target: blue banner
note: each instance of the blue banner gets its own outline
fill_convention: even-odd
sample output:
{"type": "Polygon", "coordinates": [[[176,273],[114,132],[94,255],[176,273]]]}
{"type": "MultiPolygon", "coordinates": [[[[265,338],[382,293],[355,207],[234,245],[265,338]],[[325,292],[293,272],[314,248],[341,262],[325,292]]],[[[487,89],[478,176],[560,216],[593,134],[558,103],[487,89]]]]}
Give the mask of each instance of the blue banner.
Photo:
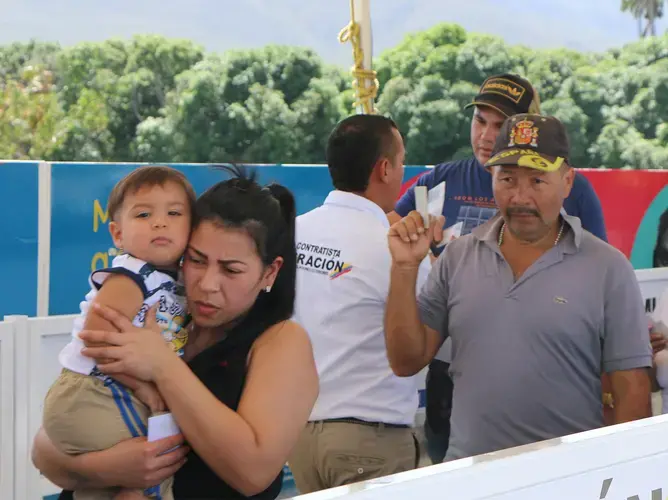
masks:
{"type": "MultiPolygon", "coordinates": [[[[80,302],[88,291],[88,276],[92,270],[108,266],[111,260],[110,253],[113,246],[108,230],[107,200],[112,188],[120,179],[139,165],[133,164],[90,164],[52,163],[52,199],[50,289],[49,315],[77,313],[80,302]]],[[[262,184],[277,182],[289,188],[295,194],[298,214],[302,214],[320,205],[332,188],[327,166],[320,165],[277,166],[256,166],[262,184]]],[[[198,194],[227,176],[223,171],[207,165],[171,165],[183,172],[191,182],[198,194]]],[[[425,170],[425,167],[407,167],[405,176],[407,180],[425,170]]]]}
{"type": "Polygon", "coordinates": [[[38,164],[30,162],[22,163],[0,162],[0,198],[3,202],[2,220],[1,225],[0,262],[2,262],[2,286],[0,290],[0,319],[5,315],[18,314],[35,316],[36,312],[37,292],[38,224],[38,164]]]}

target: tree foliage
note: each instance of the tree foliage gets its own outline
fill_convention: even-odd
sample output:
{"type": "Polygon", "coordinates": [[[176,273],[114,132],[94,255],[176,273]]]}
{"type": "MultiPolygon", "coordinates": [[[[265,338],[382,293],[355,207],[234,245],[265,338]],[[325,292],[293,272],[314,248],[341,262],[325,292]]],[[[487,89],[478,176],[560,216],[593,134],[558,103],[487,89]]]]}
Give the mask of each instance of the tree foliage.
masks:
{"type": "MultiPolygon", "coordinates": [[[[84,161],[201,162],[246,161],[260,163],[323,163],[327,136],[337,121],[354,112],[350,76],[342,69],[324,64],[311,49],[278,46],[211,54],[189,41],[146,35],[127,40],[116,39],[64,48],[48,43],[33,42],[0,47],[0,158],[84,161]]],[[[543,112],[557,116],[567,125],[572,143],[572,162],[578,167],[637,168],[668,168],[668,36],[645,38],[627,46],[602,53],[581,53],[567,49],[539,50],[509,45],[497,37],[465,32],[460,26],[444,23],[407,37],[397,46],[381,54],[374,62],[381,86],[377,103],[378,111],[395,119],[405,136],[408,164],[431,164],[472,154],[469,137],[471,110],[464,110],[487,75],[515,71],[531,80],[541,96],[543,112]]]]}
{"type": "Polygon", "coordinates": [[[621,11],[631,13],[638,22],[638,29],[640,37],[656,36],[656,21],[664,15],[664,0],[621,0],[621,11]]]}

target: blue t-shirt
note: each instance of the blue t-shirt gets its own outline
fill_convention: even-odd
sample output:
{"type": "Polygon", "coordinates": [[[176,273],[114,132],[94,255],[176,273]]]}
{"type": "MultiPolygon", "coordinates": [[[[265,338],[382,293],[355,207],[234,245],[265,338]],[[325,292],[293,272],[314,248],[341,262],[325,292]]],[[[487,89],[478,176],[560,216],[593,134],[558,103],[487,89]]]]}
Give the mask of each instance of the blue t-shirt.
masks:
{"type": "MultiPolygon", "coordinates": [[[[457,224],[461,224],[459,236],[467,234],[474,228],[490,219],[497,211],[492,188],[492,175],[473,157],[468,159],[439,164],[418,179],[416,185],[426,186],[429,191],[445,181],[445,198],[442,209],[446,229],[457,224]]],[[[588,179],[577,171],[571,192],[564,204],[564,209],[568,214],[579,218],[584,229],[607,242],[607,238],[601,204],[588,179]]],[[[395,210],[402,218],[415,208],[414,186],[410,187],[396,204],[395,210]]],[[[442,248],[434,250],[437,255],[442,248]]]]}

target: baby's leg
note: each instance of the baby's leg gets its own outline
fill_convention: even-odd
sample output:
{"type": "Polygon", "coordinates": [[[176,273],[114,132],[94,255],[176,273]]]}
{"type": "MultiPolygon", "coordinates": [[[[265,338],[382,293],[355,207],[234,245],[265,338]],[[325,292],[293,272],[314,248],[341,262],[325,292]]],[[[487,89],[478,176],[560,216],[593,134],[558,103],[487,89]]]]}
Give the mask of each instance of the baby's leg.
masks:
{"type": "MultiPolygon", "coordinates": [[[[70,454],[79,454],[107,449],[124,440],[136,437],[146,436],[149,409],[124,387],[111,379],[106,380],[64,370],[61,375],[51,388],[45,400],[44,408],[43,425],[48,436],[61,451],[70,454]]],[[[107,489],[79,490],[74,492],[74,500],[111,500],[122,491],[119,487],[107,489]]]]}
{"type": "Polygon", "coordinates": [[[173,484],[173,477],[168,478],[160,484],[148,489],[144,490],[143,495],[144,493],[145,498],[149,498],[153,500],[174,500],[172,488],[173,484]]]}
{"type": "Polygon", "coordinates": [[[62,374],[50,389],[44,402],[43,425],[48,436],[61,451],[68,454],[79,454],[108,449],[124,440],[147,435],[147,422],[150,410],[123,386],[112,380],[101,380],[100,378],[63,370],[62,374]]]}

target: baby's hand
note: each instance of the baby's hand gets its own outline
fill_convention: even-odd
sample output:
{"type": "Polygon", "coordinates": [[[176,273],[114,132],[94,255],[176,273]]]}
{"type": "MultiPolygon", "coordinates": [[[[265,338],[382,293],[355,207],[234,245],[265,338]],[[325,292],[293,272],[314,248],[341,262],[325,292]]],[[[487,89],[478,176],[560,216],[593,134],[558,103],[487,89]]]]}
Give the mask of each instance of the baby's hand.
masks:
{"type": "Polygon", "coordinates": [[[139,382],[138,386],[134,391],[136,397],[150,408],[152,413],[161,412],[166,410],[166,405],[160,394],[154,384],[146,382],[139,382]]]}

